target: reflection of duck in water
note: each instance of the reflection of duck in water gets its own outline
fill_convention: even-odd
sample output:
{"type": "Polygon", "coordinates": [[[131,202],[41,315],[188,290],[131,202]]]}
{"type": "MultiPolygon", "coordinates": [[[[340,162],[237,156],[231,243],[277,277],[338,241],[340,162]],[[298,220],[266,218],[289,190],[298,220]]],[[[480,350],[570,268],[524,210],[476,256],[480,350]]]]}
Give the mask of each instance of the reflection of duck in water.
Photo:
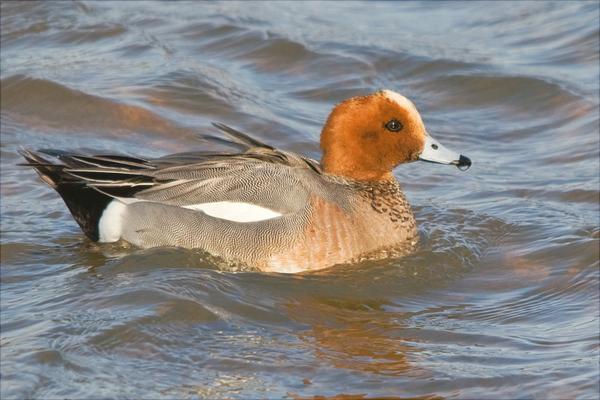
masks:
{"type": "Polygon", "coordinates": [[[391,376],[400,376],[414,372],[405,354],[420,350],[405,344],[398,334],[402,327],[398,321],[398,313],[391,314],[381,309],[382,304],[358,302],[350,300],[317,300],[313,298],[307,298],[299,302],[288,306],[288,315],[297,322],[307,324],[309,328],[301,333],[300,338],[314,347],[315,357],[337,368],[355,370],[391,376]]]}
{"type": "Polygon", "coordinates": [[[266,271],[297,272],[324,268],[335,264],[351,262],[387,248],[405,245],[418,239],[414,216],[392,171],[398,164],[419,160],[470,167],[470,160],[446,149],[429,136],[418,112],[410,101],[395,92],[384,90],[368,96],[351,98],[337,105],[329,116],[321,134],[322,162],[271,147],[223,125],[217,124],[245,152],[233,154],[198,152],[177,154],[157,159],[145,159],[113,155],[81,155],[58,151],[22,151],[23,155],[44,181],[57,190],[88,237],[101,242],[114,242],[122,239],[140,247],[173,246],[203,249],[226,260],[250,265],[266,271]],[[53,163],[40,153],[57,157],[61,163],[53,163]]]}

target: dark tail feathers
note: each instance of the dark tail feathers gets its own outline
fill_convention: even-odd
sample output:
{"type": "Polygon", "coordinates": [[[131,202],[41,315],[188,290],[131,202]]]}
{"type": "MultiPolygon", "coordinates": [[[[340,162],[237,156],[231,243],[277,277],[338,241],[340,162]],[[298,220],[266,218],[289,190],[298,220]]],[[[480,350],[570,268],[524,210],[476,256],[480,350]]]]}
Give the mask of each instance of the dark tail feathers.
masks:
{"type": "Polygon", "coordinates": [[[85,234],[91,239],[95,241],[99,240],[98,223],[107,205],[112,201],[112,197],[102,193],[86,185],[86,183],[67,173],[64,170],[67,166],[63,164],[56,164],[43,157],[38,153],[29,150],[23,149],[18,152],[26,159],[27,163],[21,164],[33,167],[44,182],[45,182],[59,193],[73,216],[85,234]]]}

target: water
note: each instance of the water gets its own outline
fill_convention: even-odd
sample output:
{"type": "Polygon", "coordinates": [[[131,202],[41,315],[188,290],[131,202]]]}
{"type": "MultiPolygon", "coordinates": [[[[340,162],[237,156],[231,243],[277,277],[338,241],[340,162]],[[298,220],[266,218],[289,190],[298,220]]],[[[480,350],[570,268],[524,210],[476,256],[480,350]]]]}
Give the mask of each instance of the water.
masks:
{"type": "Polygon", "coordinates": [[[599,386],[599,6],[598,2],[430,3],[261,3],[1,2],[1,118],[2,124],[1,171],[1,398],[310,398],[314,396],[486,398],[598,398],[599,386]],[[288,275],[224,271],[202,252],[171,249],[144,250],[92,243],[84,238],[57,195],[39,181],[31,169],[18,166],[18,147],[79,149],[84,148],[152,156],[203,147],[197,132],[215,133],[209,122],[222,121],[279,147],[319,157],[318,134],[333,104],[345,98],[381,88],[395,89],[415,101],[431,133],[445,145],[470,157],[475,165],[468,171],[420,162],[399,167],[396,172],[415,211],[423,238],[418,252],[408,257],[335,268],[312,274],[288,275]]]}

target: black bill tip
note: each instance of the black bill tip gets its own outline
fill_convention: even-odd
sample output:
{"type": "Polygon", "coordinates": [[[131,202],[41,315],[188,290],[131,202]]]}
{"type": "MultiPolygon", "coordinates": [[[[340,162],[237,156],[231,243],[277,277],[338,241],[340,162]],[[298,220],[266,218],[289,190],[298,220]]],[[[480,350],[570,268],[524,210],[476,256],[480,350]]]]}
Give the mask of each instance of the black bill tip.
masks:
{"type": "Polygon", "coordinates": [[[461,171],[465,171],[469,169],[470,168],[472,164],[471,160],[467,157],[463,155],[460,155],[457,165],[457,166],[461,171]]]}

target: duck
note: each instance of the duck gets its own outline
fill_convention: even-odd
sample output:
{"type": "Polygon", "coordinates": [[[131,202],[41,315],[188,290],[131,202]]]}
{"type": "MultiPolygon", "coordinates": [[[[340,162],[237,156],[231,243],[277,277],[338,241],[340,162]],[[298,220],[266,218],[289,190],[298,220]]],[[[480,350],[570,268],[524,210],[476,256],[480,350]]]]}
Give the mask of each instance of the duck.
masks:
{"type": "Polygon", "coordinates": [[[58,192],[83,232],[91,240],[104,243],[123,241],[141,248],[167,246],[201,250],[232,264],[247,266],[265,272],[294,273],[318,270],[371,257],[385,257],[392,248],[413,248],[419,239],[415,216],[393,171],[399,165],[419,160],[467,169],[473,164],[469,158],[446,148],[429,134],[416,107],[408,98],[391,90],[381,90],[370,94],[349,98],[336,105],[329,115],[321,131],[320,144],[322,155],[320,162],[305,156],[272,147],[245,133],[220,123],[212,123],[222,134],[221,138],[237,150],[228,152],[193,151],[154,158],[144,158],[115,154],[84,154],[52,149],[37,150],[19,149],[20,153],[43,181],[58,192]]]}

